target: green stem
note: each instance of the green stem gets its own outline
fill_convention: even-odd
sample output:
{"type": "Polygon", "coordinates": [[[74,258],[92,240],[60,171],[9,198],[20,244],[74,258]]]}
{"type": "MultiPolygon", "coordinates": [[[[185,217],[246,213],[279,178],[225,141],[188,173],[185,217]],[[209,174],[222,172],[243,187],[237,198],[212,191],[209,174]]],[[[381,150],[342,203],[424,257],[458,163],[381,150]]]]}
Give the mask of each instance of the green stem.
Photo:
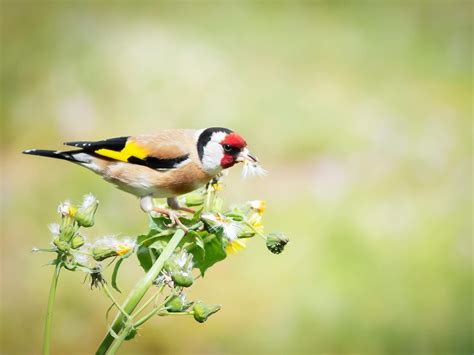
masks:
{"type": "Polygon", "coordinates": [[[206,201],[205,206],[205,210],[208,211],[210,210],[211,200],[214,196],[214,193],[212,192],[213,188],[211,183],[210,182],[207,188],[206,201]]]}
{"type": "MultiPolygon", "coordinates": [[[[175,293],[174,288],[173,291],[167,298],[166,296],[164,300],[160,305],[156,305],[151,312],[150,312],[134,323],[134,327],[136,328],[138,327],[152,317],[162,310],[166,303],[168,298],[173,296],[175,293]]],[[[139,314],[145,307],[145,304],[135,315],[135,316],[139,314]]]]}
{"type": "Polygon", "coordinates": [[[186,312],[170,312],[158,314],[161,316],[167,316],[184,315],[193,315],[194,313],[194,311],[190,311],[186,312]]]}
{"type": "Polygon", "coordinates": [[[154,301],[160,296],[163,289],[164,289],[164,285],[162,285],[154,295],[148,300],[135,312],[134,317],[135,317],[141,313],[150,303],[154,301]]]}
{"type": "Polygon", "coordinates": [[[163,307],[165,303],[163,303],[163,304],[156,308],[146,315],[137,321],[132,325],[136,328],[138,327],[154,316],[158,314],[160,316],[184,315],[191,315],[195,313],[193,311],[183,312],[173,312],[159,313],[164,309],[163,307]]]}
{"type": "Polygon", "coordinates": [[[110,299],[115,307],[117,307],[120,312],[122,312],[123,316],[130,318],[130,315],[125,312],[115,299],[109,289],[106,283],[103,283],[102,288],[103,286],[104,291],[109,299],[110,299]]]}
{"type": "Polygon", "coordinates": [[[50,355],[51,328],[52,324],[53,310],[55,301],[55,297],[59,275],[62,264],[59,260],[56,260],[56,264],[51,283],[50,288],[48,299],[47,311],[46,316],[44,333],[43,342],[43,355],[50,355]]]}
{"type": "Polygon", "coordinates": [[[259,231],[253,226],[249,223],[245,221],[244,223],[250,228],[258,235],[264,239],[266,241],[267,239],[265,235],[259,231]]]}
{"type": "Polygon", "coordinates": [[[134,327],[138,327],[154,316],[159,312],[161,311],[163,305],[159,305],[161,306],[157,307],[150,312],[134,323],[134,327]]]}
{"type": "Polygon", "coordinates": [[[119,335],[119,336],[114,339],[110,347],[106,352],[105,354],[107,355],[111,355],[115,354],[131,330],[133,326],[132,322],[127,322],[122,330],[119,335]]]}
{"type": "MultiPolygon", "coordinates": [[[[144,277],[138,281],[127,297],[122,306],[122,308],[126,314],[131,314],[135,309],[161,271],[165,262],[171,255],[176,248],[183,237],[184,237],[185,233],[182,229],[178,229],[173,236],[166,247],[144,277]]],[[[105,355],[114,341],[113,334],[109,331],[100,345],[95,355],[105,355]]],[[[123,332],[119,331],[125,326],[123,325],[124,317],[121,311],[116,317],[111,327],[111,329],[121,337],[123,332]]],[[[126,335],[121,340],[125,339],[126,335]]]]}

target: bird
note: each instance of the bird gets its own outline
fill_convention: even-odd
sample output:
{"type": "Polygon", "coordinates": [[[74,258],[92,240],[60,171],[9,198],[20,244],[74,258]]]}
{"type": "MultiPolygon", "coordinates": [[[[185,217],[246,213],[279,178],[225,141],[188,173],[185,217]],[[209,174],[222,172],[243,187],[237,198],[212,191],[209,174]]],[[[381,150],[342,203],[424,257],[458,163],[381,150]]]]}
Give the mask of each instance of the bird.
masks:
{"type": "Polygon", "coordinates": [[[72,150],[56,150],[30,149],[23,151],[24,154],[40,156],[65,160],[82,166],[101,176],[106,181],[113,184],[121,190],[139,197],[141,209],[146,213],[155,212],[168,216],[172,223],[184,227],[179,220],[180,215],[178,211],[191,212],[195,211],[179,205],[178,196],[188,193],[206,185],[223,171],[239,163],[249,164],[255,167],[259,166],[259,160],[248,150],[246,141],[238,132],[222,127],[212,127],[204,129],[165,129],[152,134],[116,137],[97,141],[75,141],[65,142],[64,145],[76,147],[72,150]],[[153,202],[153,198],[166,198],[169,208],[156,207],[153,202]]]}

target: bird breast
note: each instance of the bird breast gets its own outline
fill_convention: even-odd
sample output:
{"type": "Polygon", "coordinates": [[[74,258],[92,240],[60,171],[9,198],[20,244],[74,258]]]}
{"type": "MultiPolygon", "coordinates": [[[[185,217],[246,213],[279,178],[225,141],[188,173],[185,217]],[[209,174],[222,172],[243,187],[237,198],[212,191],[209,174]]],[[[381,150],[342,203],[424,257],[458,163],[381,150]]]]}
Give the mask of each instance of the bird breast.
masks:
{"type": "Polygon", "coordinates": [[[119,162],[110,164],[105,171],[103,176],[105,180],[114,184],[119,188],[140,197],[143,196],[152,195],[157,198],[178,196],[192,191],[203,186],[213,178],[204,172],[201,167],[191,161],[180,167],[173,169],[161,171],[152,169],[148,167],[119,162]]]}

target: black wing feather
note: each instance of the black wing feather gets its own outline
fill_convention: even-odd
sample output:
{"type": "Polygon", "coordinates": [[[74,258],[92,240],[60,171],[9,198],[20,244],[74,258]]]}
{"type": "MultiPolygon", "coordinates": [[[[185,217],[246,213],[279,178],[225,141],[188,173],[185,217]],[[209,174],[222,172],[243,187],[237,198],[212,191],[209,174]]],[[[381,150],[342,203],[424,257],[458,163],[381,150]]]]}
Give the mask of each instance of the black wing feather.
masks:
{"type": "Polygon", "coordinates": [[[121,151],[125,146],[129,136],[125,136],[123,137],[119,137],[107,139],[99,141],[79,141],[65,142],[64,144],[69,146],[73,146],[81,148],[86,151],[93,151],[101,149],[107,149],[115,151],[121,151]]]}
{"type": "MultiPolygon", "coordinates": [[[[114,159],[96,153],[94,152],[100,149],[106,149],[119,152],[124,149],[129,137],[130,136],[119,137],[97,141],[80,141],[64,142],[65,145],[77,147],[91,155],[106,160],[114,160],[114,159]]],[[[189,158],[189,153],[175,158],[165,159],[167,158],[146,157],[142,159],[132,156],[127,159],[129,163],[145,166],[155,170],[167,170],[175,168],[181,163],[189,158]]]]}
{"type": "Polygon", "coordinates": [[[165,170],[172,169],[176,168],[179,164],[183,162],[189,158],[189,153],[181,156],[174,158],[165,159],[153,157],[147,157],[144,159],[140,159],[136,157],[132,156],[128,158],[128,162],[134,164],[143,165],[156,170],[165,170]]]}

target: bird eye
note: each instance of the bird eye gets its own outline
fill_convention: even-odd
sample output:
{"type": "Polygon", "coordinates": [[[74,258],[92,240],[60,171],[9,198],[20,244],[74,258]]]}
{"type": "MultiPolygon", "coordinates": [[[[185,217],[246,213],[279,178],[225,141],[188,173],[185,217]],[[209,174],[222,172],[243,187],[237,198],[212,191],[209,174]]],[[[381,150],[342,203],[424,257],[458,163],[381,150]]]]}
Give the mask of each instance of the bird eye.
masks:
{"type": "Polygon", "coordinates": [[[229,144],[225,144],[223,145],[224,151],[229,152],[231,152],[232,148],[229,144]]]}

